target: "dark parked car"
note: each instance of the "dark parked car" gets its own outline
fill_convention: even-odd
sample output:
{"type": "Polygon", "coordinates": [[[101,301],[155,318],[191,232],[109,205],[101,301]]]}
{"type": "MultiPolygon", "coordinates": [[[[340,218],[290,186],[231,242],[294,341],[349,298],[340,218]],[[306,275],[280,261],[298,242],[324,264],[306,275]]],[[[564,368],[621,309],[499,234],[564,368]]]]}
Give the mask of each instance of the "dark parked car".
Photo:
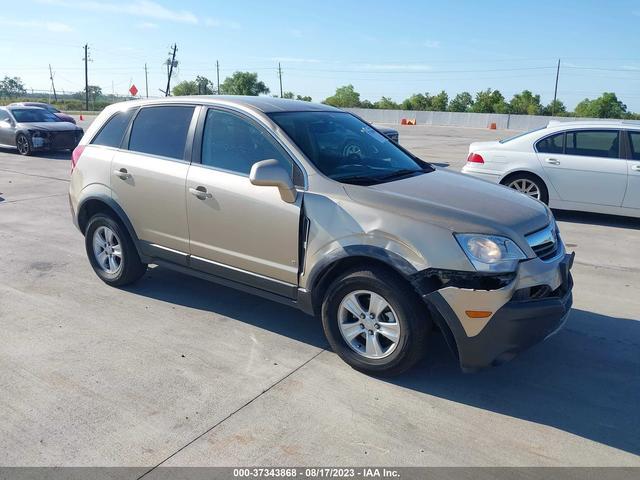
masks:
{"type": "Polygon", "coordinates": [[[16,148],[21,155],[28,155],[37,150],[69,150],[75,148],[83,135],[83,129],[71,123],[60,121],[55,115],[44,109],[38,107],[20,106],[10,106],[8,107],[0,107],[0,146],[16,148]]]}
{"type": "Polygon", "coordinates": [[[19,102],[10,104],[9,106],[27,106],[43,108],[53,114],[61,121],[68,122],[76,124],[75,119],[71,116],[67,114],[62,112],[52,105],[46,103],[38,102],[19,102]]]}
{"type": "Polygon", "coordinates": [[[395,129],[387,127],[383,127],[379,126],[378,125],[377,130],[394,142],[398,143],[399,139],[399,132],[395,129]]]}

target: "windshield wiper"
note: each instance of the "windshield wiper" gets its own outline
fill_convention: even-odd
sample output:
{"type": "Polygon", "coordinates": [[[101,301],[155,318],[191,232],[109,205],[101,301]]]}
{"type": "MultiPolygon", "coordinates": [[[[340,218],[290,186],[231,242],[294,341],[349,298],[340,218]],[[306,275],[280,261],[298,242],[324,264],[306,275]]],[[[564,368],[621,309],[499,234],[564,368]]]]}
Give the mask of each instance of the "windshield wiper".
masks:
{"type": "Polygon", "coordinates": [[[383,181],[397,179],[414,174],[425,173],[429,170],[421,169],[417,170],[413,169],[401,169],[396,171],[395,171],[388,174],[376,177],[376,180],[383,181]]]}
{"type": "Polygon", "coordinates": [[[335,177],[333,179],[339,182],[347,183],[360,184],[369,184],[374,183],[378,181],[378,177],[367,176],[363,175],[352,175],[354,176],[335,177]]]}

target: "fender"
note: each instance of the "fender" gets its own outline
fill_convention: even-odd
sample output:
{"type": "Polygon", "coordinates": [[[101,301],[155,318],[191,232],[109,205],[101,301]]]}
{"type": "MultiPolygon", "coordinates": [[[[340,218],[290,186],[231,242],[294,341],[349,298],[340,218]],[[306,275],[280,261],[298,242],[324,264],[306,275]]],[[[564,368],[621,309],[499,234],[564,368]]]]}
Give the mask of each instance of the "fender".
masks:
{"type": "Polygon", "coordinates": [[[88,201],[98,201],[109,207],[116,215],[129,234],[135,246],[140,259],[145,263],[149,263],[151,259],[143,253],[140,247],[141,243],[130,220],[125,212],[118,203],[114,201],[111,197],[105,193],[99,192],[101,193],[93,193],[88,195],[82,199],[78,206],[77,214],[77,222],[80,226],[80,219],[83,213],[83,209],[88,201]]]}
{"type": "Polygon", "coordinates": [[[407,278],[414,274],[418,271],[411,263],[398,254],[378,246],[366,245],[349,245],[331,252],[323,256],[322,259],[315,263],[310,271],[308,272],[306,284],[308,290],[312,291],[320,279],[325,271],[338,261],[350,257],[367,257],[384,263],[403,276],[407,278]]]}

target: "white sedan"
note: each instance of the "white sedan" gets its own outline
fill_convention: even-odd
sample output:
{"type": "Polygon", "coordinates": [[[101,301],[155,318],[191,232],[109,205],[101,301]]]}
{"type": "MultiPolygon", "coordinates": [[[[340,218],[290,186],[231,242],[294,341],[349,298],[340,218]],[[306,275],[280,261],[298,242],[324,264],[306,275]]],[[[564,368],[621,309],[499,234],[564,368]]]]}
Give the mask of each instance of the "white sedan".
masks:
{"type": "Polygon", "coordinates": [[[461,172],[483,179],[508,186],[547,204],[552,208],[640,217],[640,122],[610,121],[595,121],[557,122],[551,121],[548,126],[496,142],[478,142],[470,144],[468,160],[461,172]]]}

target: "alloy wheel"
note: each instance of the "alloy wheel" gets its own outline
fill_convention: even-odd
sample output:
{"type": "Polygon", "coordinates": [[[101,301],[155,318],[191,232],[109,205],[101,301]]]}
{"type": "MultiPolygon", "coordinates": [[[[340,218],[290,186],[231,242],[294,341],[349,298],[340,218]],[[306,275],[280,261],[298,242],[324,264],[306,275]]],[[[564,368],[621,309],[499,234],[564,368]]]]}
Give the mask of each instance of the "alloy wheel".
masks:
{"type": "Polygon", "coordinates": [[[540,200],[541,194],[540,190],[537,184],[532,181],[528,179],[516,179],[509,183],[507,186],[513,189],[531,197],[535,199],[540,200]]]}
{"type": "Polygon", "coordinates": [[[344,339],[351,349],[364,357],[371,359],[381,359],[390,355],[397,347],[401,332],[401,327],[395,312],[388,302],[380,295],[374,292],[366,290],[359,290],[347,294],[340,303],[338,310],[339,329],[344,339]]]}
{"type": "Polygon", "coordinates": [[[100,268],[105,272],[109,274],[117,274],[123,266],[122,244],[119,238],[113,230],[106,226],[100,226],[95,231],[93,235],[93,250],[95,258],[100,268]]]}
{"type": "Polygon", "coordinates": [[[22,135],[20,135],[17,139],[17,148],[19,152],[19,153],[24,155],[28,153],[29,151],[29,142],[26,136],[22,135]]]}

